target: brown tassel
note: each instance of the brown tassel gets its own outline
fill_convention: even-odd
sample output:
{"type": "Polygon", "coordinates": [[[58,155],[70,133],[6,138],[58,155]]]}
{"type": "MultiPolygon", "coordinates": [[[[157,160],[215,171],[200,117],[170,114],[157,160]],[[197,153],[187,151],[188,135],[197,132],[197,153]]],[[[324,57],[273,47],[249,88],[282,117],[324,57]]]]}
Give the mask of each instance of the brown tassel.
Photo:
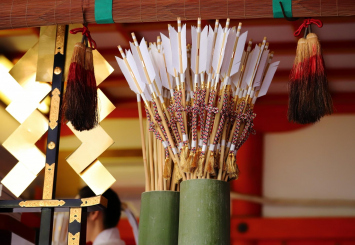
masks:
{"type": "Polygon", "coordinates": [[[196,172],[197,170],[197,176],[199,177],[203,177],[204,173],[204,168],[205,156],[203,155],[204,156],[200,156],[198,162],[198,166],[196,172]]]}
{"type": "Polygon", "coordinates": [[[190,168],[188,164],[188,160],[187,162],[189,155],[189,150],[187,145],[185,145],[181,150],[181,160],[180,158],[181,167],[184,173],[185,172],[189,172],[190,168]]]}
{"type": "Polygon", "coordinates": [[[209,156],[206,168],[206,172],[210,174],[211,175],[215,175],[215,168],[214,170],[215,158],[213,150],[210,154],[210,156],[209,156]]]}
{"type": "Polygon", "coordinates": [[[236,171],[235,166],[235,157],[234,153],[229,153],[228,157],[227,158],[226,167],[227,172],[230,177],[235,175],[236,171]]]}
{"type": "Polygon", "coordinates": [[[81,120],[83,113],[81,105],[85,99],[80,91],[83,91],[86,77],[85,76],[85,58],[86,48],[84,44],[79,42],[75,44],[70,66],[69,65],[69,69],[67,81],[66,92],[64,95],[62,109],[64,117],[67,121],[70,121],[73,126],[76,130],[81,131],[85,129],[84,124],[81,120]]]}
{"type": "Polygon", "coordinates": [[[174,169],[175,167],[174,172],[176,172],[175,179],[176,183],[177,183],[182,179],[182,175],[181,174],[178,166],[177,163],[174,163],[174,169]]]}
{"type": "Polygon", "coordinates": [[[73,55],[72,57],[67,80],[67,86],[62,109],[64,113],[64,118],[69,121],[70,121],[74,128],[79,131],[89,130],[95,127],[98,123],[97,100],[97,90],[94,72],[92,49],[90,48],[86,48],[83,43],[76,43],[74,49],[73,55]]]}
{"type": "Polygon", "coordinates": [[[240,172],[237,164],[235,162],[235,173],[234,174],[230,174],[229,176],[229,180],[237,180],[239,178],[239,174],[240,172]]]}
{"type": "Polygon", "coordinates": [[[197,156],[196,152],[192,151],[191,150],[189,156],[187,160],[187,164],[189,167],[189,172],[193,172],[196,168],[197,167],[197,163],[198,157],[195,156],[197,156]]]}
{"type": "Polygon", "coordinates": [[[165,160],[163,172],[163,178],[166,179],[170,179],[171,177],[171,162],[169,158],[166,158],[165,160]]]}
{"type": "Polygon", "coordinates": [[[196,169],[198,166],[199,156],[201,152],[202,149],[201,148],[197,148],[197,149],[195,153],[193,161],[191,167],[192,168],[196,169]]]}
{"type": "Polygon", "coordinates": [[[215,156],[214,167],[215,169],[219,169],[219,162],[220,154],[220,150],[216,150],[215,156]]]}

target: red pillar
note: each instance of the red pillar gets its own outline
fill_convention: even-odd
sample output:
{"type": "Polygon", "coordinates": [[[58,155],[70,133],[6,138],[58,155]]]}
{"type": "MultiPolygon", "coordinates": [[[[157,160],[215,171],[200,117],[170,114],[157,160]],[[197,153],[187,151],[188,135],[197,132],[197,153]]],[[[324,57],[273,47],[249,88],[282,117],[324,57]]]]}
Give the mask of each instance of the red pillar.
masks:
{"type": "MultiPolygon", "coordinates": [[[[244,194],[247,194],[261,196],[262,194],[263,151],[263,135],[260,131],[255,135],[251,135],[244,145],[239,149],[237,156],[237,163],[239,167],[240,173],[238,180],[232,181],[231,186],[231,190],[244,194]]],[[[232,217],[261,217],[261,205],[254,203],[238,200],[232,200],[232,217]]],[[[237,242],[233,242],[233,244],[244,245],[249,245],[256,244],[258,241],[239,241],[237,242]]],[[[240,234],[240,231],[234,227],[232,227],[232,234],[240,234]]]]}

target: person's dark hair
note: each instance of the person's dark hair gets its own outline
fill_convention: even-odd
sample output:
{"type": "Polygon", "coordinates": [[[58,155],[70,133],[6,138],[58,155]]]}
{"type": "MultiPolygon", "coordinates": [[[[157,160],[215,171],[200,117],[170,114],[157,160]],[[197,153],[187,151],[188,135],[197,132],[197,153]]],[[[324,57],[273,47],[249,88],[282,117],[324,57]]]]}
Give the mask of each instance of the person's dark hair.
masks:
{"type": "MultiPolygon", "coordinates": [[[[104,228],[107,229],[111,228],[116,227],[119,221],[121,214],[121,202],[118,196],[112,189],[109,189],[101,195],[107,199],[108,203],[107,204],[107,208],[103,210],[103,216],[104,228]]],[[[87,186],[84,186],[79,192],[80,199],[81,198],[86,198],[96,196],[94,192],[87,186]]]]}

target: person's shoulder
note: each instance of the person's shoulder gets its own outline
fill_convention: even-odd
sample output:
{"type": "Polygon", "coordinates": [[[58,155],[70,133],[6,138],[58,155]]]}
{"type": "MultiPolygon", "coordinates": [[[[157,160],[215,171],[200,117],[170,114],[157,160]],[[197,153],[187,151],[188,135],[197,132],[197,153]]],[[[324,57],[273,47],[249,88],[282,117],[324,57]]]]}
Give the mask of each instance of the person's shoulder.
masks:
{"type": "Polygon", "coordinates": [[[122,240],[111,240],[113,241],[108,241],[100,243],[94,244],[97,245],[126,245],[126,243],[122,240]]]}
{"type": "Polygon", "coordinates": [[[95,240],[93,244],[94,245],[126,245],[124,241],[122,240],[121,240],[119,232],[117,228],[115,227],[113,228],[107,229],[101,232],[95,240]]]}

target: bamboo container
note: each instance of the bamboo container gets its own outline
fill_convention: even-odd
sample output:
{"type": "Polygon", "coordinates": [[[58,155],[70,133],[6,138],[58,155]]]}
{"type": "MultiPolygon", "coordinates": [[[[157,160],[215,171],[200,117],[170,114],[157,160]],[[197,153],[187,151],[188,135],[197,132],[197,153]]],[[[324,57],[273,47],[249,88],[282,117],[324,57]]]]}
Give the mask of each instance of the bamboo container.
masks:
{"type": "Polygon", "coordinates": [[[213,179],[194,179],[183,181],[180,186],[180,204],[179,227],[179,237],[178,244],[181,245],[230,245],[230,190],[229,183],[213,179]]]}
{"type": "Polygon", "coordinates": [[[178,243],[179,214],[179,192],[171,191],[152,191],[142,193],[141,200],[141,206],[139,228],[139,234],[138,245],[177,245],[178,243]]]}

